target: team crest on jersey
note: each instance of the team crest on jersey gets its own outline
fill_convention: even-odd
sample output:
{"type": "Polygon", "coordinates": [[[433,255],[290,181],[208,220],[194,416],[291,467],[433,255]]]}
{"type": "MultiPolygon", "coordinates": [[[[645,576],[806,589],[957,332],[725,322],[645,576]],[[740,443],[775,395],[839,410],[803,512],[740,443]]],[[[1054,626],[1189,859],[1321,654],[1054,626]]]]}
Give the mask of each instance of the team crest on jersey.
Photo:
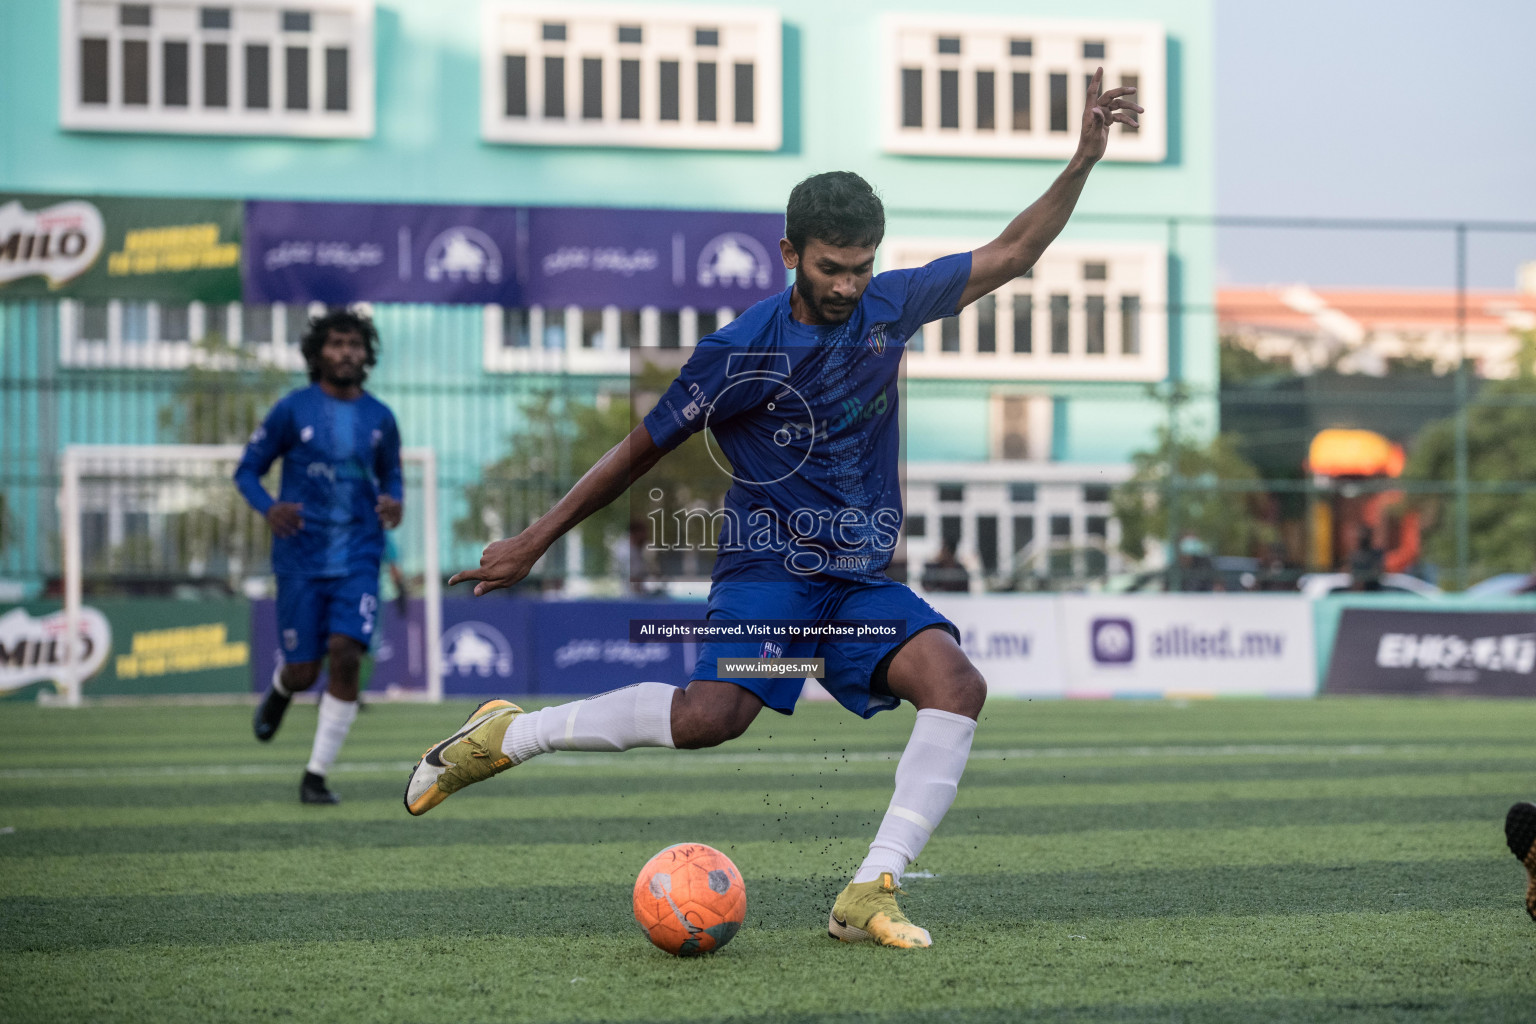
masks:
{"type": "Polygon", "coordinates": [[[877,323],[872,328],[866,342],[877,355],[882,355],[885,349],[887,341],[887,332],[889,325],[884,323],[877,323]]]}

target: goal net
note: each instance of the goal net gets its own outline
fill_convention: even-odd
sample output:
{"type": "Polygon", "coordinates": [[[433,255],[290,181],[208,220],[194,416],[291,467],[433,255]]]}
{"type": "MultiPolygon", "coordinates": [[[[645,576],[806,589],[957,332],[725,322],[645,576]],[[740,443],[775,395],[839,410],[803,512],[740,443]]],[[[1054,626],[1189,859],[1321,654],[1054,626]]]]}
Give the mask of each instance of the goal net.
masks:
{"type": "MultiPolygon", "coordinates": [[[[65,636],[79,636],[86,592],[119,595],[153,594],[190,597],[211,593],[239,594],[258,600],[276,595],[270,564],[270,529],[236,491],[231,477],[244,449],[237,445],[66,446],[62,462],[60,502],[65,636]]],[[[403,600],[392,593],[389,579],[381,593],[381,626],[373,647],[375,680],[369,685],[370,696],[441,701],[441,581],[438,552],[438,500],[435,458],[431,448],[409,447],[402,450],[405,516],[399,528],[389,533],[398,574],[384,571],[404,584],[403,600]]],[[[80,704],[86,666],[76,664],[76,644],[65,644],[60,700],[71,705],[80,704]]],[[[253,672],[273,660],[277,652],[253,647],[250,653],[253,672]]],[[[279,462],[264,483],[276,494],[279,462]]],[[[253,642],[260,643],[261,630],[253,630],[253,642]]]]}

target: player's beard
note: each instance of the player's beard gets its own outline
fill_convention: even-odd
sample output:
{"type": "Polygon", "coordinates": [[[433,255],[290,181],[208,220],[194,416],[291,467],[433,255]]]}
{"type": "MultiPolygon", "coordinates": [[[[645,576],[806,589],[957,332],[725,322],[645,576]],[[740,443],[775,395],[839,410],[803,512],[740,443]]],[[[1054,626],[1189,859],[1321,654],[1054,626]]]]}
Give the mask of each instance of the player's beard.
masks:
{"type": "Polygon", "coordinates": [[[829,325],[840,324],[848,320],[857,304],[857,300],[847,306],[846,310],[828,309],[825,304],[826,299],[819,299],[815,294],[812,284],[807,274],[797,273],[795,279],[795,287],[806,307],[814,312],[820,321],[829,325]]]}
{"type": "Polygon", "coordinates": [[[362,364],[342,363],[328,363],[323,364],[322,375],[326,382],[332,386],[344,388],[362,385],[366,378],[366,369],[362,364]]]}

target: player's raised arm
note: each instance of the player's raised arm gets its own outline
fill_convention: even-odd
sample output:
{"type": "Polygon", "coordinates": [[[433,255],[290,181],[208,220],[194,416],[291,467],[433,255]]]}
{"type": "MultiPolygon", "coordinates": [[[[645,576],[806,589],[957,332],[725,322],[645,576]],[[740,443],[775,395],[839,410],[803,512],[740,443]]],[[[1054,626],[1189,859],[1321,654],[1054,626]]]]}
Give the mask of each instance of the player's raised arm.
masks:
{"type": "Polygon", "coordinates": [[[1101,93],[1103,69],[1098,68],[1089,85],[1078,148],[1067,167],[1043,195],[1011,221],[996,239],[973,251],[971,275],[958,303],[961,308],[1030,269],[1067,223],[1094,164],[1104,155],[1113,122],[1137,126],[1136,115],[1144,110],[1133,102],[1135,87],[1120,87],[1101,93]]]}
{"type": "Polygon", "coordinates": [[[643,422],[601,458],[554,507],[517,536],[492,543],[484,549],[479,569],[459,572],[450,579],[449,586],[468,580],[477,581],[474,591],[476,596],[513,585],[527,576],[534,564],[553,543],[575,526],[622,495],[627,488],[657,464],[666,451],[655,444],[643,422]]]}

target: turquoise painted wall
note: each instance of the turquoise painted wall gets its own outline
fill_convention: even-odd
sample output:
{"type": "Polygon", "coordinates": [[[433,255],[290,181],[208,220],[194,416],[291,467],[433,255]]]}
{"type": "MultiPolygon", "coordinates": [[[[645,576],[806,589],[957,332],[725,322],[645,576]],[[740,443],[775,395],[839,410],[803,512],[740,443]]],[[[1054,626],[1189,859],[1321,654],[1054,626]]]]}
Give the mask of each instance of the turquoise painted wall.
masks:
{"type": "MultiPolygon", "coordinates": [[[[64,132],[58,129],[57,6],[50,0],[0,3],[0,86],[6,99],[0,133],[0,183],[11,189],[102,191],[164,195],[779,209],[793,182],[821,170],[844,167],[870,177],[892,208],[1019,210],[1040,193],[1061,167],[1055,162],[890,156],[879,152],[879,102],[871,55],[879,52],[878,13],[883,10],[932,11],[931,3],[828,4],[811,0],[787,0],[777,5],[785,22],[786,143],[776,154],[514,146],[481,142],[479,135],[479,0],[381,0],[376,12],[377,131],[365,140],[302,140],[64,132]]],[[[1213,202],[1213,21],[1209,0],[1145,3],[1119,1],[1094,7],[1094,18],[1159,19],[1168,31],[1171,118],[1168,159],[1159,165],[1105,164],[1083,200],[1083,210],[1173,213],[1209,213],[1213,202]]],[[[1020,14],[1020,6],[1008,0],[965,0],[954,9],[976,14],[1020,14]]],[[[965,218],[952,221],[925,219],[922,226],[937,234],[964,228],[995,232],[1002,224],[965,218]]],[[[1054,0],[1030,4],[1031,16],[1082,18],[1082,5],[1054,0]]],[[[900,218],[893,218],[892,232],[908,229],[900,218]]]]}
{"type": "MultiPolygon", "coordinates": [[[[785,142],[778,152],[757,153],[511,146],[480,141],[479,0],[381,0],[376,11],[376,135],[365,140],[309,140],[70,132],[58,128],[58,5],[52,0],[0,0],[0,190],[158,195],[778,210],[795,181],[822,170],[846,167],[877,185],[889,207],[889,234],[986,240],[1043,191],[1063,166],[1057,161],[917,157],[882,154],[879,141],[878,14],[884,10],[933,11],[928,0],[895,0],[877,5],[788,0],[777,5],[784,19],[785,142]]],[[[436,446],[447,478],[469,474],[501,454],[514,423],[517,394],[530,383],[482,371],[480,309],[382,306],[375,309],[388,350],[372,386],[398,410],[412,442],[436,446]],[[463,396],[447,410],[433,397],[449,391],[463,396]]],[[[1078,209],[1083,214],[1205,215],[1214,212],[1214,21],[1211,0],[1108,1],[1092,10],[1093,17],[1160,20],[1167,32],[1170,117],[1167,158],[1161,164],[1103,163],[1096,169],[1078,209]]],[[[1172,303],[1188,312],[1171,330],[1172,373],[1200,388],[1216,383],[1214,232],[1164,222],[1107,224],[1079,218],[1066,228],[1065,238],[1170,243],[1172,303]]],[[[1118,461],[1146,443],[1162,411],[1142,387],[1081,384],[1045,387],[1058,398],[1056,457],[1068,461],[1118,461]]],[[[908,405],[909,458],[974,462],[988,457],[987,381],[955,386],[913,380],[908,405]]],[[[71,441],[153,440],[153,411],[165,389],[136,371],[121,371],[138,382],[108,405],[76,409],[62,402],[42,443],[47,450],[71,441]]],[[[10,365],[57,361],[54,320],[49,310],[26,305],[0,315],[0,354],[10,365]]],[[[41,423],[24,395],[10,389],[0,402],[2,425],[41,423]]],[[[1022,8],[1011,0],[962,0],[951,9],[973,14],[1018,15],[1022,8]]],[[[1081,4],[1041,0],[1028,6],[1030,16],[1082,18],[1081,4]]],[[[1208,402],[1201,411],[1207,429],[1214,429],[1214,410],[1208,402]]],[[[588,379],[568,386],[592,388],[605,382],[588,379]]]]}

